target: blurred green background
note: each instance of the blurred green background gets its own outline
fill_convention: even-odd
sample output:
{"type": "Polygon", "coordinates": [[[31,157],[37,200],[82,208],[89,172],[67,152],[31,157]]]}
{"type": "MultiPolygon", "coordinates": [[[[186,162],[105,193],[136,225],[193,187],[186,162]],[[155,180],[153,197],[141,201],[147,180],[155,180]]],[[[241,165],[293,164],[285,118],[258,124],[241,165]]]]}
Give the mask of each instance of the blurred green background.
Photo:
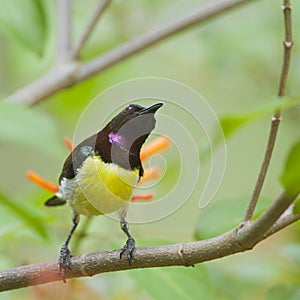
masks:
{"type": "MultiPolygon", "coordinates": [[[[51,194],[27,181],[25,171],[31,168],[54,182],[68,153],[62,142],[64,136],[72,137],[79,117],[91,100],[105,89],[125,80],[141,77],[166,77],[186,84],[201,94],[209,103],[219,117],[244,114],[272,100],[277,93],[283,53],[284,27],[280,0],[256,1],[164,41],[148,50],[124,61],[98,75],[67,90],[62,91],[31,108],[17,107],[2,107],[0,126],[0,259],[1,269],[43,261],[57,259],[60,247],[70,226],[69,209],[65,207],[49,209],[42,204],[51,194]]],[[[0,294],[0,299],[82,299],[86,297],[95,299],[300,299],[300,226],[296,224],[275,235],[257,246],[253,251],[235,255],[189,268],[180,267],[119,272],[71,281],[66,285],[60,282],[0,294]]],[[[138,246],[181,242],[207,238],[226,231],[239,223],[254,186],[263,156],[270,124],[270,114],[254,120],[227,138],[227,166],[224,180],[212,204],[202,209],[198,209],[200,186],[181,208],[165,219],[148,224],[130,226],[138,246]]],[[[3,100],[18,89],[45,73],[54,63],[56,34],[56,1],[48,0],[7,1],[1,0],[0,16],[0,96],[3,100]]],[[[123,1],[114,1],[101,20],[82,52],[82,60],[88,60],[127,40],[195,9],[208,1],[133,0],[123,1]]],[[[284,110],[277,143],[263,191],[261,210],[282,191],[279,179],[289,150],[299,137],[300,106],[284,110]]],[[[116,221],[104,217],[93,219],[88,229],[88,234],[81,242],[77,254],[121,247],[125,239],[116,221]]],[[[292,1],[294,45],[287,94],[299,96],[300,56],[298,41],[300,34],[300,1],[292,1]]],[[[98,2],[94,0],[73,1],[73,41],[78,39],[98,2]]],[[[178,173],[175,149],[171,148],[164,154],[168,167],[178,173]]],[[[172,171],[163,180],[172,182],[172,171]]],[[[152,191],[159,193],[159,185],[152,191]]],[[[117,103],[122,104],[121,94],[117,103]]],[[[207,168],[203,157],[203,167],[207,168]]]]}

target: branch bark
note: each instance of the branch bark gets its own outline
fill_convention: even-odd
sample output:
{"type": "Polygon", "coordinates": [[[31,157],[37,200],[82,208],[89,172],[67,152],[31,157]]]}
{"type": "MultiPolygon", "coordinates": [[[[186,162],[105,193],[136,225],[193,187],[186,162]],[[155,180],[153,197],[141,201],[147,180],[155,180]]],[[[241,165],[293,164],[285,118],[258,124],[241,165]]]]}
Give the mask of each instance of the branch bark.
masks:
{"type": "MultiPolygon", "coordinates": [[[[283,193],[266,212],[259,217],[256,221],[243,224],[224,234],[207,240],[177,244],[159,246],[136,248],[134,252],[134,257],[132,261],[132,265],[129,265],[126,257],[119,259],[119,250],[101,252],[99,253],[90,253],[79,256],[72,257],[71,262],[72,270],[68,270],[65,278],[85,277],[107,272],[112,272],[131,269],[173,266],[192,266],[196,264],[220,258],[252,249],[256,244],[289,225],[299,220],[300,216],[296,215],[289,215],[278,219],[296,197],[288,197],[283,193]]],[[[57,261],[49,261],[0,271],[0,291],[4,291],[61,280],[58,270],[58,265],[57,261]]]]}
{"type": "Polygon", "coordinates": [[[80,69],[77,75],[77,80],[80,81],[84,80],[100,71],[102,71],[120,61],[149,47],[154,45],[159,42],[191,27],[211,19],[232,9],[240,5],[252,1],[250,0],[233,0],[228,1],[219,1],[194,11],[178,19],[158,28],[153,30],[119,46],[113,50],[83,65],[80,69]]]}
{"type": "Polygon", "coordinates": [[[58,0],[58,9],[57,14],[58,18],[57,27],[57,52],[56,59],[58,63],[69,59],[69,54],[71,43],[71,7],[70,0],[58,0]]]}
{"type": "Polygon", "coordinates": [[[219,1],[219,0],[214,3],[210,4],[203,8],[202,7],[157,29],[151,31],[123,44],[101,56],[85,63],[70,61],[59,67],[55,67],[43,76],[43,80],[39,79],[32,83],[18,90],[7,98],[9,101],[22,103],[29,105],[33,105],[52,95],[58,91],[64,89],[89,78],[114,65],[128,57],[132,56],[136,53],[145,50],[161,41],[200,23],[210,20],[222,14],[247,3],[253,2],[256,0],[227,0],[219,1]],[[43,84],[46,81],[48,85],[43,84]]]}
{"type": "MultiPolygon", "coordinates": [[[[299,215],[292,215],[281,216],[297,197],[297,195],[288,196],[283,192],[266,211],[254,221],[250,221],[252,217],[267,171],[275,142],[280,119],[280,111],[276,111],[273,116],[269,139],[263,163],[252,198],[242,224],[236,228],[222,235],[202,241],[152,247],[136,248],[131,266],[126,258],[119,260],[119,251],[109,251],[98,253],[93,253],[72,257],[71,261],[72,269],[67,272],[66,278],[89,276],[101,273],[130,269],[171,266],[188,266],[252,249],[259,242],[300,219],[299,215]]],[[[90,62],[83,64],[72,61],[66,61],[62,64],[57,66],[43,77],[12,95],[10,100],[30,104],[34,104],[60,90],[85,79],[115,64],[123,59],[147,48],[172,35],[199,23],[210,19],[232,8],[251,0],[228,0],[219,2],[202,9],[124,44],[102,56],[90,62]]],[[[56,261],[42,263],[18,267],[0,272],[0,291],[8,290],[60,280],[56,261]]],[[[284,9],[286,35],[284,46],[284,59],[278,96],[282,97],[285,93],[287,77],[290,61],[290,55],[292,44],[290,7],[290,1],[284,0],[283,11],[284,9]]],[[[67,45],[61,45],[58,49],[68,49],[67,45]]],[[[69,0],[61,0],[61,3],[67,4],[69,0]]]]}
{"type": "Polygon", "coordinates": [[[238,233],[238,239],[241,244],[250,247],[254,246],[271,228],[273,226],[283,213],[293,202],[297,197],[298,194],[292,196],[288,196],[284,193],[282,193],[263,214],[259,218],[252,222],[247,222],[242,224],[241,228],[238,233]]]}
{"type": "Polygon", "coordinates": [[[90,36],[93,30],[97,24],[100,18],[111,2],[111,0],[105,0],[101,1],[96,10],[94,14],[83,33],[79,40],[72,50],[70,55],[71,59],[77,59],[79,55],[82,48],[90,36]]]}
{"type": "Polygon", "coordinates": [[[283,42],[284,48],[284,55],[281,73],[279,86],[278,95],[279,97],[283,97],[285,95],[286,87],[291,58],[291,52],[293,44],[292,34],[292,30],[291,11],[292,7],[290,1],[291,0],[284,0],[283,6],[282,7],[284,15],[285,29],[285,41],[283,42]]]}
{"type": "Polygon", "coordinates": [[[266,232],[263,236],[261,240],[265,239],[281,230],[286,227],[300,220],[300,215],[289,214],[287,215],[282,217],[266,232]]]}
{"type": "MultiPolygon", "coordinates": [[[[91,253],[71,258],[72,271],[67,270],[66,278],[70,278],[88,276],[92,276],[96,274],[131,269],[170,266],[182,265],[187,266],[225,256],[240,251],[241,247],[237,243],[235,236],[235,230],[223,235],[209,240],[189,243],[150,247],[136,248],[134,252],[134,256],[131,267],[128,263],[127,258],[119,259],[119,251],[107,251],[99,253],[91,253]]],[[[18,267],[0,272],[0,291],[8,290],[55,281],[61,280],[58,271],[57,261],[42,263],[18,267]]]]}
{"type": "MultiPolygon", "coordinates": [[[[272,117],[271,129],[270,129],[268,141],[264,157],[258,177],[256,183],[250,202],[244,217],[244,222],[251,220],[261,192],[264,182],[269,166],[277,136],[279,126],[281,119],[281,110],[276,110],[272,117]]],[[[281,73],[280,80],[279,84],[278,97],[282,97],[285,95],[286,85],[290,63],[291,55],[291,50],[293,45],[292,36],[291,11],[291,7],[290,0],[284,0],[282,8],[284,16],[285,39],[284,43],[284,55],[281,73]]]]}

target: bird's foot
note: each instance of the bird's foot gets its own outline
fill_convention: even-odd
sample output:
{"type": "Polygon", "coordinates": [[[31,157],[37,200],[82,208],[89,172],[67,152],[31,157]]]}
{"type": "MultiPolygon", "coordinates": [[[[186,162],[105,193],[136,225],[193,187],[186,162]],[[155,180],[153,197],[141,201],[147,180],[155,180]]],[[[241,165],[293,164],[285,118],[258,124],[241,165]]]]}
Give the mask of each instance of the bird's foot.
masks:
{"type": "Polygon", "coordinates": [[[131,265],[131,261],[133,257],[133,252],[135,248],[135,240],[131,237],[129,237],[126,243],[120,250],[120,259],[121,259],[123,254],[127,251],[127,256],[129,264],[131,265]]]}
{"type": "Polygon", "coordinates": [[[66,283],[66,277],[65,279],[66,269],[72,270],[71,269],[71,259],[72,255],[66,244],[63,244],[60,251],[59,264],[59,272],[60,276],[65,283],[66,283]]]}

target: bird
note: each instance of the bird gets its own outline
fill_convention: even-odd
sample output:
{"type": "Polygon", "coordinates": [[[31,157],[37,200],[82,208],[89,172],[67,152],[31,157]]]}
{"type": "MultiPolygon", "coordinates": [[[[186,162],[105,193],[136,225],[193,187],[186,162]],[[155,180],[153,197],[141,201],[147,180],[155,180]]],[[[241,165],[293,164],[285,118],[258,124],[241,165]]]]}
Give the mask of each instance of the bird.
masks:
{"type": "Polygon", "coordinates": [[[90,136],[78,144],[69,155],[64,163],[58,180],[59,184],[59,189],[57,193],[45,202],[45,206],[56,206],[66,204],[71,208],[72,225],[64,242],[61,247],[58,263],[60,276],[65,283],[66,270],[71,268],[71,259],[72,255],[69,246],[70,240],[79,223],[80,215],[91,216],[102,215],[117,211],[119,215],[121,228],[127,237],[126,243],[120,250],[120,259],[127,250],[127,258],[130,265],[132,260],[136,242],[130,233],[126,215],[130,199],[134,188],[142,176],[144,172],[140,157],[141,147],[155,127],[156,122],[155,113],[164,103],[157,103],[148,107],[144,107],[138,104],[129,104],[97,133],[90,136]]]}

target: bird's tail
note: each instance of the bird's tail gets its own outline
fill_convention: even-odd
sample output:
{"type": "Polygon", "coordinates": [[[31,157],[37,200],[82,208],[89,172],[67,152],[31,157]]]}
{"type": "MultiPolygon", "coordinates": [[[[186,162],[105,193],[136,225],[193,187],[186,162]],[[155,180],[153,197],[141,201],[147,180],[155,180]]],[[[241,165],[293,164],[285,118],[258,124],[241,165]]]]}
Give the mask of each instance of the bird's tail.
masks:
{"type": "Polygon", "coordinates": [[[55,195],[54,196],[47,200],[45,203],[46,206],[58,206],[66,204],[66,200],[60,198],[55,195]]]}

